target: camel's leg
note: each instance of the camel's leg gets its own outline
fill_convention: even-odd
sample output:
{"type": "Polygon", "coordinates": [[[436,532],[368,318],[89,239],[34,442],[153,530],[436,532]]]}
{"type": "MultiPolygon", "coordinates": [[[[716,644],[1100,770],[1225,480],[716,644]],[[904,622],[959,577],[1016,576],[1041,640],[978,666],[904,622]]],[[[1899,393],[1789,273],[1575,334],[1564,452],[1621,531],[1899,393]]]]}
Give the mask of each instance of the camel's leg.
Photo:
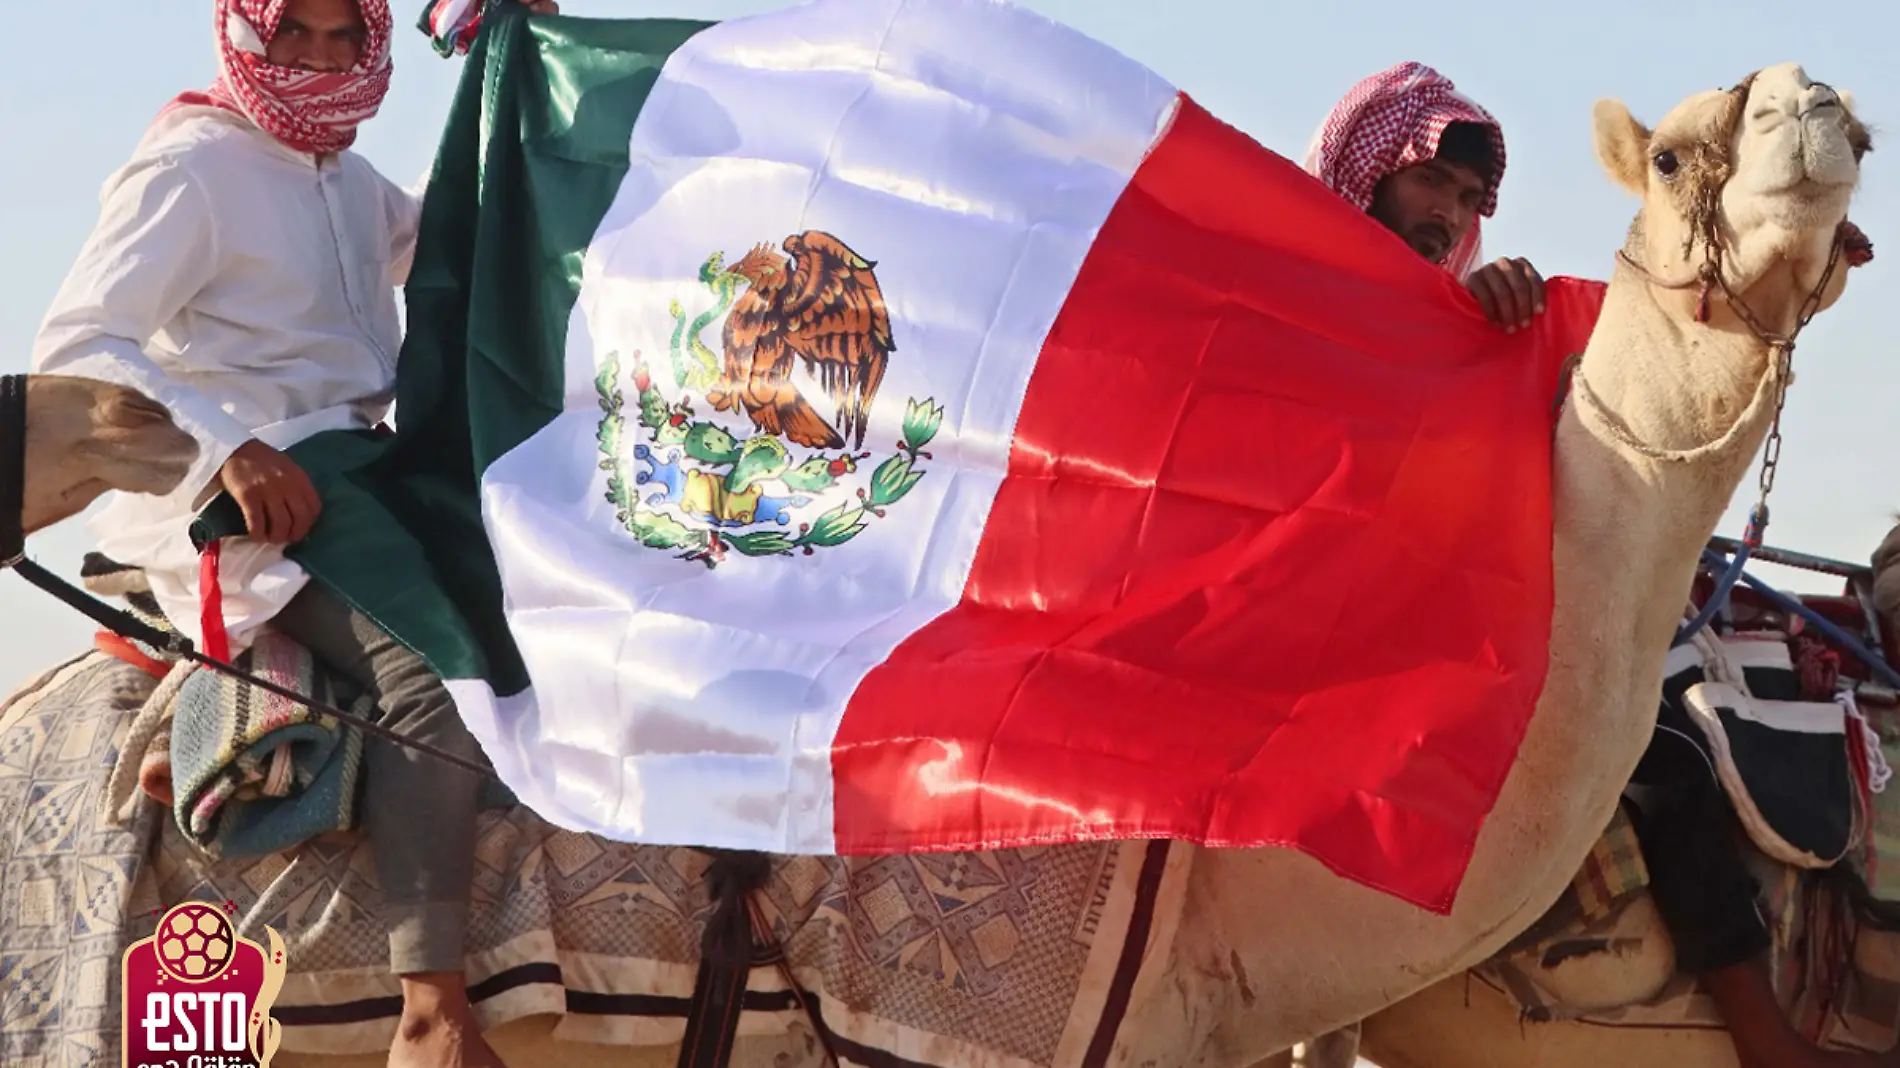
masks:
{"type": "Polygon", "coordinates": [[[1291,1068],[1353,1068],[1357,1064],[1360,1041],[1360,1024],[1353,1023],[1294,1047],[1291,1056],[1291,1068]]]}
{"type": "Polygon", "coordinates": [[[1354,1068],[1358,1061],[1358,1050],[1360,1042],[1360,1025],[1355,1023],[1257,1062],[1250,1068],[1354,1068]]]}

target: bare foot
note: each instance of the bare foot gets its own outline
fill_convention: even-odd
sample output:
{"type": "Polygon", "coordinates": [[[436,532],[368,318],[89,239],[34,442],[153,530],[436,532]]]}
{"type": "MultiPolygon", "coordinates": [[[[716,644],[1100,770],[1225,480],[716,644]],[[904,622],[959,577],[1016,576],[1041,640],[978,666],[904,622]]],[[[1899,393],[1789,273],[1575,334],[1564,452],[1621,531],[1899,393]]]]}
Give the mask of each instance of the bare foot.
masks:
{"type": "Polygon", "coordinates": [[[506,1068],[505,1064],[483,1038],[468,998],[462,975],[441,973],[401,977],[405,1003],[387,1068],[506,1068]]]}

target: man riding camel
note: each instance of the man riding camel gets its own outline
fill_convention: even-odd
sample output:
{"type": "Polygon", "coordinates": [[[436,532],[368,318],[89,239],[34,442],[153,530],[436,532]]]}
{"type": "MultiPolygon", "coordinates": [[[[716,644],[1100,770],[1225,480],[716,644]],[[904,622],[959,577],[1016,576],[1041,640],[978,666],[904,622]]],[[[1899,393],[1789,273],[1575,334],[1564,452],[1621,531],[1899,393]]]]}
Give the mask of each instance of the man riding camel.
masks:
{"type": "MultiPolygon", "coordinates": [[[[400,338],[395,291],[406,279],[416,240],[420,204],[350,150],[360,124],[376,114],[390,85],[392,22],[387,0],[217,0],[214,25],[221,72],[209,89],[182,94],[159,114],[126,165],[104,183],[100,218],[54,300],[34,346],[35,371],[103,379],[135,388],[166,405],[200,446],[199,458],[179,490],[166,497],[117,496],[90,525],[107,555],[145,570],[170,621],[189,637],[243,647],[268,623],[374,696],[385,726],[471,760],[482,758],[441,681],[418,656],[307,576],[282,553],[318,523],[322,503],[308,476],[280,450],[323,430],[375,428],[392,405],[400,338]],[[200,562],[187,530],[198,510],[222,490],[242,509],[247,536],[222,547],[214,589],[200,589],[200,562]]],[[[400,977],[404,1007],[389,1064],[485,1068],[501,1063],[480,1036],[462,974],[479,780],[449,764],[373,738],[367,742],[364,817],[385,901],[392,969],[400,977]]],[[[520,0],[538,14],[558,11],[551,0],[520,0]]]]}
{"type": "MultiPolygon", "coordinates": [[[[1502,127],[1488,112],[1456,91],[1452,81],[1426,65],[1409,61],[1369,77],[1354,86],[1333,109],[1312,140],[1304,168],[1423,255],[1464,282],[1489,320],[1509,332],[1528,325],[1544,308],[1544,280],[1525,259],[1502,259],[1474,269],[1481,251],[1480,217],[1493,215],[1506,163],[1502,127]]],[[[1772,938],[1757,905],[1758,889],[1734,841],[1735,817],[1720,786],[1696,754],[1678,752],[1675,736],[1657,733],[1637,772],[1647,803],[1634,820],[1651,875],[1651,894],[1677,948],[1679,969],[1699,977],[1723,1014],[1743,1068],[1900,1064],[1900,1053],[1872,1056],[1823,1052],[1806,1041],[1788,1023],[1771,984],[1768,956],[1772,938]]],[[[1850,226],[1848,262],[1855,267],[1871,260],[1872,245],[1850,226]]]]}

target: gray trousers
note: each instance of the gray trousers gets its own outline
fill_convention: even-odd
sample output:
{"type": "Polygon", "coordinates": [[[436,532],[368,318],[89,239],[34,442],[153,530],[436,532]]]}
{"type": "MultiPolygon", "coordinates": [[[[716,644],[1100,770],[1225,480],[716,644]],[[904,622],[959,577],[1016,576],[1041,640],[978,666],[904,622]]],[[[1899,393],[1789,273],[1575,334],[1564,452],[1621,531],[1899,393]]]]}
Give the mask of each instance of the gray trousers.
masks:
{"type": "MultiPolygon", "coordinates": [[[[383,895],[393,973],[462,972],[473,860],[479,779],[471,773],[426,754],[373,736],[365,738],[365,777],[361,824],[368,836],[383,895]]],[[[401,735],[485,764],[486,760],[461,720],[441,680],[418,655],[313,580],[272,620],[275,628],[302,645],[327,666],[364,688],[381,710],[380,723],[401,735]]]]}

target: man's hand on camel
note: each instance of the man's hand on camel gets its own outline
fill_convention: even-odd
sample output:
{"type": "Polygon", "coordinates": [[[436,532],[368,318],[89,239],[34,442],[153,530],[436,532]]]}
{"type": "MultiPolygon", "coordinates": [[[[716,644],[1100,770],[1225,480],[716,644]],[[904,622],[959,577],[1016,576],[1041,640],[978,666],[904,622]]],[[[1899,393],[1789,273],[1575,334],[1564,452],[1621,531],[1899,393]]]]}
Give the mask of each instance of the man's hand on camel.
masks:
{"type": "Polygon", "coordinates": [[[321,499],[304,471],[285,454],[255,439],[238,447],[221,467],[220,481],[243,511],[248,536],[255,540],[275,544],[290,544],[304,539],[322,511],[321,499]]]}
{"type": "Polygon", "coordinates": [[[1466,278],[1466,285],[1476,298],[1487,320],[1509,332],[1529,326],[1534,316],[1545,310],[1545,281],[1526,259],[1518,258],[1503,258],[1474,271],[1466,278]]]}

